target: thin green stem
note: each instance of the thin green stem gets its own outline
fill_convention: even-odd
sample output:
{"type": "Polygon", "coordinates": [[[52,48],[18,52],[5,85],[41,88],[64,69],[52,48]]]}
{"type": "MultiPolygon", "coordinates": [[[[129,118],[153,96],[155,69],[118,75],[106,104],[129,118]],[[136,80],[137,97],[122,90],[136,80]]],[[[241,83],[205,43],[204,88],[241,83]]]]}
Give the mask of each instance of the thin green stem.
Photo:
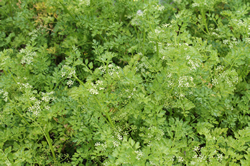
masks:
{"type": "Polygon", "coordinates": [[[156,43],[157,55],[158,59],[159,57],[159,45],[157,41],[156,43]]]}
{"type": "MultiPolygon", "coordinates": [[[[102,107],[99,101],[96,97],[95,95],[94,97],[96,101],[100,107],[101,111],[105,114],[108,119],[109,122],[113,129],[115,129],[114,125],[108,113],[108,112],[103,111],[102,108],[102,107]]],[[[74,77],[84,88],[84,83],[80,80],[74,75],[74,77]]]]}
{"type": "Polygon", "coordinates": [[[145,37],[146,33],[145,35],[145,30],[144,28],[143,35],[143,55],[145,55],[145,50],[144,45],[145,47],[145,37]]]}
{"type": "Polygon", "coordinates": [[[201,9],[203,10],[201,11],[203,23],[206,29],[207,33],[209,33],[208,26],[207,25],[205,13],[205,9],[201,9]]]}
{"type": "Polygon", "coordinates": [[[67,8],[63,3],[59,1],[60,5],[61,4],[65,11],[67,13],[71,16],[73,20],[75,20],[75,16],[74,18],[73,16],[67,8]]]}
{"type": "Polygon", "coordinates": [[[100,107],[101,111],[107,116],[109,122],[113,129],[115,129],[114,125],[109,115],[109,113],[102,110],[102,107],[99,101],[95,95],[94,97],[96,101],[100,107]]]}
{"type": "MultiPolygon", "coordinates": [[[[26,117],[28,118],[34,122],[36,124],[37,124],[43,133],[49,145],[52,155],[53,155],[54,163],[58,163],[57,162],[53,146],[52,145],[51,138],[49,136],[48,132],[44,131],[40,125],[34,120],[32,118],[26,117]]],[[[12,74],[9,70],[10,69],[7,69],[9,73],[17,85],[18,85],[17,82],[12,74]]],[[[18,113],[21,118],[24,119],[27,124],[29,124],[17,110],[15,109],[18,113]]],[[[31,106],[32,106],[29,102],[28,104],[31,106]]]]}
{"type": "Polygon", "coordinates": [[[19,116],[24,120],[26,124],[29,124],[27,120],[22,116],[24,115],[21,115],[19,111],[15,108],[14,109],[19,116]]]}
{"type": "Polygon", "coordinates": [[[13,18],[12,7],[11,6],[12,0],[9,0],[9,4],[8,2],[9,6],[9,9],[11,17],[13,18]]]}

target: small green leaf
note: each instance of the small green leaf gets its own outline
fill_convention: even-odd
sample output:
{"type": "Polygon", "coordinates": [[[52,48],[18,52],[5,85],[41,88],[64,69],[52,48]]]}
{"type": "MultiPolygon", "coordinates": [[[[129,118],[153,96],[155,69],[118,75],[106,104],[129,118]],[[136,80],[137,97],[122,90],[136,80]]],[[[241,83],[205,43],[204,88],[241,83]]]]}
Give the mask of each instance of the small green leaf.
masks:
{"type": "Polygon", "coordinates": [[[89,64],[89,68],[92,69],[93,67],[93,63],[91,61],[89,64]]]}
{"type": "Polygon", "coordinates": [[[186,98],[183,100],[183,103],[185,110],[189,110],[195,107],[195,106],[191,101],[186,98]]]}

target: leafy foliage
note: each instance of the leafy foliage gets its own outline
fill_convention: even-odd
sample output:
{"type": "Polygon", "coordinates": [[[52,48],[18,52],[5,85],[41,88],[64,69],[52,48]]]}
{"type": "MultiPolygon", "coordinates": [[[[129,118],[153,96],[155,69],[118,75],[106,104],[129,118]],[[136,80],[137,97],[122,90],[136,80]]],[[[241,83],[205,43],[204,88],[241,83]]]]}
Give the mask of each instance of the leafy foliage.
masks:
{"type": "Polygon", "coordinates": [[[250,47],[249,4],[244,1],[214,0],[210,1],[202,0],[153,0],[149,1],[129,0],[61,0],[57,1],[25,0],[0,0],[0,140],[0,165],[128,165],[158,165],[250,165],[250,126],[249,122],[250,106],[250,47]]]}

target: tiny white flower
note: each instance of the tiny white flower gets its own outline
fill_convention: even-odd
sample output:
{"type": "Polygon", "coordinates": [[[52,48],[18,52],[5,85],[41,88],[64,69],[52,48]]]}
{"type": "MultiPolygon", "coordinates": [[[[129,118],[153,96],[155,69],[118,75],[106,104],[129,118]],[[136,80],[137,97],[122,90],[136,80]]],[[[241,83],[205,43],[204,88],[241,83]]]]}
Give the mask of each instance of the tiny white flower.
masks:
{"type": "Polygon", "coordinates": [[[156,29],[155,28],[155,33],[158,34],[161,32],[160,30],[156,29]]]}
{"type": "Polygon", "coordinates": [[[178,157],[178,162],[183,162],[185,160],[181,157],[178,157]]]}
{"type": "Polygon", "coordinates": [[[40,105],[41,101],[40,102],[39,100],[35,102],[35,105],[40,105]]]}
{"type": "Polygon", "coordinates": [[[194,151],[199,151],[199,146],[196,146],[194,149],[194,151]]]}
{"type": "Polygon", "coordinates": [[[198,158],[198,155],[196,155],[191,158],[198,158]]]}
{"type": "Polygon", "coordinates": [[[3,96],[6,97],[8,96],[8,92],[4,92],[3,96]]]}
{"type": "Polygon", "coordinates": [[[7,166],[11,166],[12,165],[9,160],[6,160],[5,163],[7,166]]]}
{"type": "Polygon", "coordinates": [[[31,97],[30,100],[33,101],[37,99],[35,97],[31,97]]]}
{"type": "Polygon", "coordinates": [[[72,86],[74,82],[71,80],[70,79],[67,83],[67,84],[70,88],[71,84],[72,86]]]}
{"type": "Polygon", "coordinates": [[[138,10],[137,13],[138,16],[142,16],[143,14],[142,10],[138,10]]]}
{"type": "Polygon", "coordinates": [[[64,77],[66,73],[67,72],[62,72],[62,77],[64,77]]]}
{"type": "Polygon", "coordinates": [[[75,70],[74,70],[70,72],[67,78],[72,78],[72,75],[75,75],[75,70]]]}
{"type": "Polygon", "coordinates": [[[170,24],[164,24],[163,26],[167,28],[169,25],[170,24]]]}
{"type": "Polygon", "coordinates": [[[101,145],[100,142],[96,142],[95,145],[96,146],[100,146],[101,145]]]}
{"type": "Polygon", "coordinates": [[[221,154],[217,154],[218,159],[221,161],[223,159],[223,155],[221,154]]]}
{"type": "Polygon", "coordinates": [[[43,97],[42,96],[42,100],[46,102],[49,102],[50,98],[47,96],[43,97]]]}
{"type": "Polygon", "coordinates": [[[160,11],[162,11],[166,8],[163,6],[162,6],[158,7],[159,12],[160,11]]]}
{"type": "Polygon", "coordinates": [[[32,113],[37,116],[39,113],[37,110],[32,113]]]}
{"type": "Polygon", "coordinates": [[[124,138],[119,134],[118,133],[117,137],[120,141],[121,140],[124,138]]]}
{"type": "Polygon", "coordinates": [[[181,98],[185,96],[184,94],[180,94],[180,96],[181,98]]]}
{"type": "Polygon", "coordinates": [[[213,79],[212,80],[212,85],[214,86],[218,84],[218,80],[215,78],[213,79]]]}
{"type": "Polygon", "coordinates": [[[89,92],[92,94],[98,94],[98,91],[95,89],[89,89],[89,92]]]}
{"type": "Polygon", "coordinates": [[[192,160],[190,164],[193,165],[195,165],[197,163],[193,161],[192,160]]]}
{"type": "Polygon", "coordinates": [[[118,147],[119,146],[119,142],[115,141],[113,143],[114,147],[118,147]]]}
{"type": "Polygon", "coordinates": [[[192,6],[195,7],[200,5],[197,3],[193,3],[192,6]]]}

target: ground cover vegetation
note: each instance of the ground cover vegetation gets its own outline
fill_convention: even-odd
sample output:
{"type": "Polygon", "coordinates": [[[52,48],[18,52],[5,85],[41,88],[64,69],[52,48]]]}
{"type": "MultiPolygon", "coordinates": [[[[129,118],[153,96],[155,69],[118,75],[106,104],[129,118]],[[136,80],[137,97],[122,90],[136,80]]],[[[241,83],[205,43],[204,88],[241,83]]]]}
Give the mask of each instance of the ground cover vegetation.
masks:
{"type": "Polygon", "coordinates": [[[14,166],[59,165],[97,165],[112,166],[116,165],[151,166],[194,165],[198,166],[213,165],[233,166],[238,165],[248,166],[250,162],[250,75],[250,7],[247,0],[141,0],[0,0],[0,165],[14,166]]]}

